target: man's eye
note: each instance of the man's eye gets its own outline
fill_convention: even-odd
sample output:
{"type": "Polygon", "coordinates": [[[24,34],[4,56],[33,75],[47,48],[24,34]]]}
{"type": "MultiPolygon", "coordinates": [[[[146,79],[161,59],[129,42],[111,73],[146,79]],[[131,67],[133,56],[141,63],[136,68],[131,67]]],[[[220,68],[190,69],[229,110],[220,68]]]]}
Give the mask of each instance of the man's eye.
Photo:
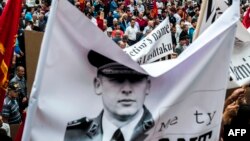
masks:
{"type": "Polygon", "coordinates": [[[122,78],[112,78],[108,80],[112,82],[122,83],[126,80],[122,78]]]}
{"type": "Polygon", "coordinates": [[[130,77],[129,82],[134,83],[140,82],[144,79],[143,78],[137,77],[133,78],[131,78],[130,77]]]}

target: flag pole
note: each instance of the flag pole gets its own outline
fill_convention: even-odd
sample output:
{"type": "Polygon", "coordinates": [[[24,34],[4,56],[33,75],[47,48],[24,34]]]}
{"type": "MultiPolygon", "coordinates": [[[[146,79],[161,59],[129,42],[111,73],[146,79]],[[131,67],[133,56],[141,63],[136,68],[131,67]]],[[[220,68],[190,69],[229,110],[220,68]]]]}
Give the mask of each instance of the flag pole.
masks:
{"type": "Polygon", "coordinates": [[[194,41],[197,37],[198,38],[200,30],[201,24],[202,24],[202,20],[204,16],[205,12],[208,2],[208,0],[203,0],[202,3],[199,16],[198,18],[197,25],[195,30],[195,34],[193,39],[194,41]]]}

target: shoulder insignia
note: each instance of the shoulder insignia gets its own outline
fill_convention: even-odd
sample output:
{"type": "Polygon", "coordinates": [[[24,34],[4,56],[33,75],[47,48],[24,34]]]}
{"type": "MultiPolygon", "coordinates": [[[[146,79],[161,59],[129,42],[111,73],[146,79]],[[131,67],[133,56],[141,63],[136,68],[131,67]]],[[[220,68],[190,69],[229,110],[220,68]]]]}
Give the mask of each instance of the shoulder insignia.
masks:
{"type": "Polygon", "coordinates": [[[67,127],[67,129],[71,129],[80,128],[78,129],[83,128],[88,128],[91,124],[92,121],[85,117],[83,117],[83,118],[76,120],[68,122],[67,127]]]}

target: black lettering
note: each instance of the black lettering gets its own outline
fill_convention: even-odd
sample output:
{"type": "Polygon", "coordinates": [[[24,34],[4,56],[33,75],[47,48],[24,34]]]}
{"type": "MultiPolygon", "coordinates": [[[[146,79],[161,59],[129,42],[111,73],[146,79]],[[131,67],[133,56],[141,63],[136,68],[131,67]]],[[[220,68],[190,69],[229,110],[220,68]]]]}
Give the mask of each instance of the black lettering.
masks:
{"type": "MultiPolygon", "coordinates": [[[[195,137],[194,138],[190,138],[190,140],[188,141],[195,141],[199,138],[195,137]]],[[[178,138],[178,140],[176,141],[185,141],[185,139],[183,138],[178,138]]]]}
{"type": "Polygon", "coordinates": [[[147,46],[146,43],[143,43],[137,48],[141,49],[145,48],[147,46]]]}
{"type": "Polygon", "coordinates": [[[163,128],[166,129],[169,127],[170,124],[171,126],[177,124],[178,122],[178,118],[176,115],[173,119],[169,119],[166,123],[164,122],[161,123],[161,128],[160,126],[159,132],[161,132],[163,128]]]}
{"type": "Polygon", "coordinates": [[[146,38],[147,42],[148,40],[150,44],[152,44],[152,40],[148,38],[146,38]]]}
{"type": "Polygon", "coordinates": [[[236,67],[239,73],[240,73],[243,78],[249,77],[248,73],[249,75],[250,73],[250,72],[245,65],[240,65],[242,66],[238,66],[236,67]]]}
{"type": "Polygon", "coordinates": [[[159,139],[159,141],[169,141],[169,139],[167,138],[161,138],[163,139],[159,139]]]}
{"type": "Polygon", "coordinates": [[[129,53],[130,56],[135,56],[136,54],[135,55],[133,51],[132,51],[130,52],[129,53]]]}
{"type": "Polygon", "coordinates": [[[155,33],[152,34],[152,35],[155,41],[158,40],[157,34],[155,33]]]}
{"type": "Polygon", "coordinates": [[[157,33],[158,35],[158,39],[161,38],[162,35],[160,31],[158,29],[157,33]]]}
{"type": "Polygon", "coordinates": [[[170,29],[169,25],[167,25],[166,32],[169,33],[170,33],[170,29]]]}
{"type": "Polygon", "coordinates": [[[137,49],[133,49],[132,52],[135,52],[133,53],[138,54],[137,49]]]}
{"type": "Polygon", "coordinates": [[[211,113],[207,113],[209,117],[209,124],[208,122],[207,126],[210,125],[216,112],[215,110],[213,114],[211,113]]]}
{"type": "Polygon", "coordinates": [[[177,124],[178,118],[176,115],[172,121],[171,119],[170,125],[172,125],[177,124]]]}
{"type": "Polygon", "coordinates": [[[203,121],[199,121],[198,115],[199,116],[200,115],[204,115],[202,113],[198,113],[197,109],[195,114],[194,114],[196,117],[196,123],[201,124],[205,122],[203,121]]]}
{"type": "Polygon", "coordinates": [[[233,78],[231,77],[230,76],[229,81],[233,81],[233,78]]]}
{"type": "Polygon", "coordinates": [[[217,14],[215,13],[212,19],[212,22],[213,24],[216,19],[217,14]]]}
{"type": "Polygon", "coordinates": [[[166,33],[166,27],[164,27],[160,29],[162,35],[165,35],[166,33]]]}
{"type": "Polygon", "coordinates": [[[211,138],[212,134],[212,131],[209,132],[204,134],[199,137],[198,141],[206,141],[206,140],[211,138]],[[207,139],[207,137],[208,137],[208,138],[207,139]]]}
{"type": "Polygon", "coordinates": [[[230,66],[230,69],[234,75],[235,75],[237,80],[241,80],[242,79],[236,71],[235,66],[234,69],[230,66]]]}
{"type": "Polygon", "coordinates": [[[232,0],[226,0],[228,1],[223,1],[229,6],[233,5],[232,4],[232,0]]]}
{"type": "Polygon", "coordinates": [[[193,138],[191,138],[190,141],[195,141],[199,138],[195,137],[193,138]]]}
{"type": "Polygon", "coordinates": [[[213,0],[209,0],[208,3],[207,9],[207,13],[206,22],[207,22],[211,15],[214,10],[215,9],[212,9],[213,4],[213,0]]]}
{"type": "Polygon", "coordinates": [[[161,46],[159,49],[160,54],[163,54],[164,52],[163,48],[161,46]]]}
{"type": "Polygon", "coordinates": [[[168,50],[172,50],[172,46],[171,43],[166,46],[168,46],[168,50]]]}

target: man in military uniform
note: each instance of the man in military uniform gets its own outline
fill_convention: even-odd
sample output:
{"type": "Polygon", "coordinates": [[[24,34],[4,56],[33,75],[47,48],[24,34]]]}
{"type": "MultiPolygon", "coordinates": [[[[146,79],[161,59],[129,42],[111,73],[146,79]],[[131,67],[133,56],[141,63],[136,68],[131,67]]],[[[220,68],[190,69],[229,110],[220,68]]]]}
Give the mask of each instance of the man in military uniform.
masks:
{"type": "Polygon", "coordinates": [[[84,117],[78,120],[70,122],[67,127],[64,141],[143,141],[147,136],[148,132],[154,125],[154,121],[151,114],[148,110],[144,105],[145,97],[149,94],[150,86],[150,81],[148,76],[140,73],[118,63],[105,57],[100,54],[93,51],[89,51],[88,57],[90,64],[97,68],[97,75],[94,79],[94,83],[95,93],[102,96],[103,105],[103,109],[99,116],[93,119],[88,119],[84,117]]]}

